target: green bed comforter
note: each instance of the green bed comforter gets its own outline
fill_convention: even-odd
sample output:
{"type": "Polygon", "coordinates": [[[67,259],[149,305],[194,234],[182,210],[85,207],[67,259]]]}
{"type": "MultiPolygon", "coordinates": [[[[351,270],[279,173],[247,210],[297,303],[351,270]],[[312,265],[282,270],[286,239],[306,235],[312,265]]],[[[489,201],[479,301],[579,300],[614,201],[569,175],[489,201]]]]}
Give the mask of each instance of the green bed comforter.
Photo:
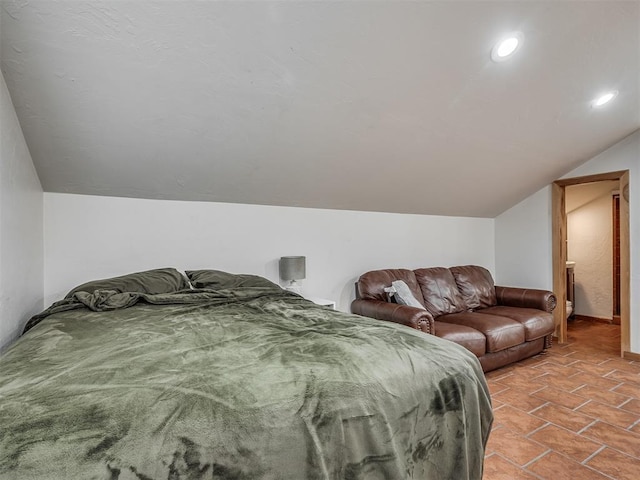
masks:
{"type": "Polygon", "coordinates": [[[55,305],[29,323],[33,327],[0,358],[0,479],[5,480],[109,480],[156,479],[179,480],[222,479],[228,480],[381,479],[481,479],[485,446],[492,420],[489,394],[478,360],[462,347],[406,327],[329,310],[287,292],[263,287],[228,290],[198,290],[159,295],[132,294],[98,291],[91,295],[81,292],[55,305]]]}

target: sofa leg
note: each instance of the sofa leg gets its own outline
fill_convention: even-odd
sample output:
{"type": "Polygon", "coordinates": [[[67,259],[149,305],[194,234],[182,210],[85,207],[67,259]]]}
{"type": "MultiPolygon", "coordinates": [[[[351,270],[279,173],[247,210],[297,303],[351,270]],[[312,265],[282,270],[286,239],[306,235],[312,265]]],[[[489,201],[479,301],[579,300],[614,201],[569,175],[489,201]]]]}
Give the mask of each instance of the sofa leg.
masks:
{"type": "Polygon", "coordinates": [[[544,342],[544,348],[545,350],[551,348],[552,344],[552,334],[550,334],[546,336],[544,342]]]}

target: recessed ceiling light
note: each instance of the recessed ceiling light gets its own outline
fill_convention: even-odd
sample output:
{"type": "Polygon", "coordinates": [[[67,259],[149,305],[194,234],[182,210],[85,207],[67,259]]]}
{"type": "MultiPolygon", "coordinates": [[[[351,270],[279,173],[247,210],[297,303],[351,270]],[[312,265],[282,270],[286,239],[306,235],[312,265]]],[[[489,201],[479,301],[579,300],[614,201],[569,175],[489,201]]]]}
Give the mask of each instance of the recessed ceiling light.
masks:
{"type": "Polygon", "coordinates": [[[617,91],[612,91],[602,94],[592,101],[592,106],[595,107],[600,107],[608,103],[612,100],[618,95],[618,91],[616,90],[617,91]]]}
{"type": "Polygon", "coordinates": [[[506,60],[512,56],[518,49],[522,43],[524,37],[521,32],[512,32],[496,44],[491,51],[491,59],[495,62],[501,62],[506,60]]]}

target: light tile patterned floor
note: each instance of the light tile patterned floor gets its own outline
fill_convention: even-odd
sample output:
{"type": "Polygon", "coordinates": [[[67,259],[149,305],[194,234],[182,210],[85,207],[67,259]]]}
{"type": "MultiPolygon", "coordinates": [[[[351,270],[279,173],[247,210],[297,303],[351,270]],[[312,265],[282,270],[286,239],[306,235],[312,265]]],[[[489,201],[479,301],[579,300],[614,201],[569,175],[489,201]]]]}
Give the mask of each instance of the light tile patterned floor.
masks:
{"type": "Polygon", "coordinates": [[[620,342],[620,326],[577,320],[568,324],[569,343],[562,345],[554,344],[548,352],[516,364],[486,374],[493,401],[495,420],[486,452],[484,480],[589,480],[593,479],[640,480],[640,362],[623,360],[619,356],[620,342]]]}

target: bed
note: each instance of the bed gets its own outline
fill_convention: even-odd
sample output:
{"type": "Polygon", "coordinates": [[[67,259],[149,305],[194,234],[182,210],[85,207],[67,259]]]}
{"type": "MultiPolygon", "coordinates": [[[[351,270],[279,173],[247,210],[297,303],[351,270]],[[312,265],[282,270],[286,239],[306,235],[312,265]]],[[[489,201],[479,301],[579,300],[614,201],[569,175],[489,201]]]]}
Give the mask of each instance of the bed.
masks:
{"type": "Polygon", "coordinates": [[[172,272],[171,285],[145,285],[145,272],[82,285],[27,323],[25,334],[0,357],[0,480],[50,479],[54,480],[211,479],[239,480],[368,479],[482,479],[484,450],[493,418],[487,385],[477,359],[465,349],[453,343],[399,325],[334,311],[314,304],[260,277],[205,270],[188,272],[190,284],[174,269],[159,269],[172,272]]]}

